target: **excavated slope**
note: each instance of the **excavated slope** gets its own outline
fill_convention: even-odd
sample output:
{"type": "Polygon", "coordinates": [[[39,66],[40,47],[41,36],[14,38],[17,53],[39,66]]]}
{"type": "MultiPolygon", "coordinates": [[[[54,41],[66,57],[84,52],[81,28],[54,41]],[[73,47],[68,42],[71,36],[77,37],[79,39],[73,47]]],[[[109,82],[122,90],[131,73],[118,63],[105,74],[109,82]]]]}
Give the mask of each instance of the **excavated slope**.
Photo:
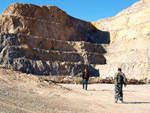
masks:
{"type": "Polygon", "coordinates": [[[54,6],[38,6],[30,4],[20,4],[16,3],[11,5],[4,11],[0,17],[1,46],[0,62],[4,67],[13,68],[23,72],[44,75],[81,75],[84,68],[89,67],[91,72],[93,76],[101,74],[100,75],[101,78],[112,77],[117,68],[121,67],[127,78],[141,79],[145,78],[150,79],[150,51],[149,47],[150,39],[150,0],[142,0],[137,2],[130,7],[124,10],[117,15],[113,17],[102,19],[92,23],[77,19],[70,16],[65,13],[65,12],[54,6]]]}
{"type": "Polygon", "coordinates": [[[109,43],[109,40],[105,40],[105,36],[109,36],[108,32],[104,32],[99,30],[89,22],[88,22],[74,18],[68,15],[63,11],[55,6],[38,6],[31,4],[24,4],[16,3],[11,5],[1,14],[0,19],[0,30],[1,34],[0,41],[0,63],[5,67],[9,68],[13,68],[14,70],[18,70],[22,72],[35,74],[40,75],[80,75],[86,67],[89,67],[91,72],[94,77],[99,75],[98,71],[94,69],[94,64],[105,64],[106,61],[103,55],[106,52],[100,43],[109,43]]]}
{"type": "Polygon", "coordinates": [[[116,71],[117,67],[121,67],[122,69],[125,73],[128,78],[133,78],[137,79],[150,78],[150,0],[141,0],[130,7],[124,10],[115,16],[110,18],[102,19],[92,23],[100,30],[106,31],[110,33],[110,45],[105,48],[106,52],[108,53],[104,55],[107,61],[107,64],[102,66],[98,65],[97,64],[97,68],[101,70],[101,77],[112,76],[114,75],[114,71],[116,71]]]}

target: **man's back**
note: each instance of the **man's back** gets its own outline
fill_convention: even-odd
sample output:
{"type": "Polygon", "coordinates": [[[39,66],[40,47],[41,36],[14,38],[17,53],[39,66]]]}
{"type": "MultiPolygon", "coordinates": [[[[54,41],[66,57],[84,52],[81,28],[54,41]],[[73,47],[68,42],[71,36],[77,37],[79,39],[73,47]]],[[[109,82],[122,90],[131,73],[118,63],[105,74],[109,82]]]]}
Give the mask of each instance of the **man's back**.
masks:
{"type": "Polygon", "coordinates": [[[114,76],[115,83],[120,84],[126,84],[126,78],[124,74],[124,73],[121,72],[121,71],[117,71],[119,72],[115,73],[115,78],[114,76]]]}
{"type": "Polygon", "coordinates": [[[89,77],[89,72],[84,72],[82,77],[83,79],[87,79],[88,81],[89,77]]]}

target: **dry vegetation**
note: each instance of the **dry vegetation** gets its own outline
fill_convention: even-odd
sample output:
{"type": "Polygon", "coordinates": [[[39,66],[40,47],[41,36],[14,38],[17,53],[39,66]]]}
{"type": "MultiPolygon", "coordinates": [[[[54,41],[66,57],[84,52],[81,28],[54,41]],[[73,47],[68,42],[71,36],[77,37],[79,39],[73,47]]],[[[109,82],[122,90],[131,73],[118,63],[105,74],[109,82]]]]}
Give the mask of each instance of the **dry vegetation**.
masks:
{"type": "MultiPolygon", "coordinates": [[[[58,83],[71,84],[82,84],[82,77],[71,76],[67,76],[64,75],[60,76],[42,76],[40,77],[46,81],[50,81],[54,83],[58,83]]],[[[89,82],[89,84],[99,84],[104,83],[113,84],[114,82],[113,77],[107,77],[104,79],[99,78],[101,77],[90,77],[89,82]]],[[[129,79],[128,77],[127,80],[127,84],[149,84],[150,82],[150,80],[149,80],[146,78],[138,80],[133,78],[129,79]]]]}

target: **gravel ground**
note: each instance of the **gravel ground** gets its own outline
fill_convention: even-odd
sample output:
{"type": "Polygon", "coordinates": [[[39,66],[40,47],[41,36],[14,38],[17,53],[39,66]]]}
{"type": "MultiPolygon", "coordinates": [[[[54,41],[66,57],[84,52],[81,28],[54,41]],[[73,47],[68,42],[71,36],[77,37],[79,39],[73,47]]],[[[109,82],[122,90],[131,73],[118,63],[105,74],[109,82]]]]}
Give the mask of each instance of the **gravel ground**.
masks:
{"type": "Polygon", "coordinates": [[[114,103],[114,85],[112,84],[89,84],[88,87],[88,91],[86,91],[82,89],[82,85],[68,84],[56,84],[50,83],[43,81],[40,80],[39,77],[28,74],[25,74],[17,72],[7,69],[0,68],[0,113],[120,113],[118,112],[125,113],[149,113],[150,109],[150,85],[129,85],[125,88],[124,89],[124,103],[118,102],[119,103],[114,103]]]}

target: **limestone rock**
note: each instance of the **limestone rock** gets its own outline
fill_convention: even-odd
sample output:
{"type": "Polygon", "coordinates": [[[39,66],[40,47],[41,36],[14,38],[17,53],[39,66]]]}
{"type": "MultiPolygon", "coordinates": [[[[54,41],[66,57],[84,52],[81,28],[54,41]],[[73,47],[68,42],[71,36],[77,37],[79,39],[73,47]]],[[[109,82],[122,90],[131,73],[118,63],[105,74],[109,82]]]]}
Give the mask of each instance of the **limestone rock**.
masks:
{"type": "MultiPolygon", "coordinates": [[[[81,75],[84,69],[85,68],[90,64],[96,64],[98,63],[103,64],[106,62],[104,56],[101,54],[105,53],[105,52],[101,45],[97,44],[93,44],[84,42],[78,42],[62,41],[58,40],[37,38],[32,36],[21,35],[11,34],[1,34],[0,41],[0,62],[3,66],[4,67],[11,68],[15,70],[18,70],[25,73],[30,73],[40,75],[81,75]],[[88,57],[84,57],[85,53],[83,56],[84,51],[88,57]],[[88,49],[89,47],[93,47],[89,49],[89,52],[88,49]],[[78,46],[80,50],[77,48],[78,46]],[[88,63],[86,62],[84,61],[88,61],[88,63]]],[[[90,68],[91,73],[94,73],[93,75],[99,75],[95,73],[95,70],[94,69],[91,65],[90,68]]]]}
{"type": "Polygon", "coordinates": [[[88,22],[74,18],[70,16],[65,12],[55,6],[38,6],[31,4],[27,4],[15,3],[8,6],[4,12],[0,16],[0,30],[1,34],[0,41],[0,63],[5,67],[9,68],[13,68],[14,70],[18,70],[22,72],[35,74],[40,75],[75,75],[79,76],[83,73],[84,68],[89,67],[91,72],[94,76],[98,76],[98,73],[94,71],[94,64],[105,64],[106,61],[103,55],[106,52],[103,47],[99,43],[105,43],[104,37],[108,33],[96,29],[90,22],[88,22]]]}
{"type": "Polygon", "coordinates": [[[96,43],[101,41],[100,37],[95,38],[91,38],[92,36],[97,34],[96,29],[90,22],[88,22],[74,18],[66,14],[67,13],[63,11],[55,6],[38,6],[31,4],[24,4],[16,3],[11,5],[1,14],[0,18],[1,22],[1,32],[8,33],[22,34],[35,36],[44,38],[48,38],[60,40],[69,41],[89,41],[96,42],[96,43]]]}
{"type": "Polygon", "coordinates": [[[100,76],[101,80],[95,80],[98,81],[110,83],[112,82],[112,78],[118,67],[122,67],[122,70],[131,81],[135,83],[136,79],[141,80],[146,80],[150,79],[150,45],[149,47],[150,39],[150,0],[141,0],[137,2],[130,7],[122,11],[118,14],[116,16],[104,19],[101,19],[95,22],[88,22],[74,18],[70,16],[60,9],[55,6],[38,6],[31,4],[24,4],[16,3],[9,6],[0,16],[0,30],[1,34],[0,43],[0,63],[5,67],[12,68],[18,70],[22,72],[35,74],[42,75],[74,75],[81,76],[84,68],[89,67],[92,76],[100,76]]]}
{"type": "Polygon", "coordinates": [[[117,68],[120,67],[122,68],[128,78],[140,79],[149,78],[150,78],[150,44],[149,46],[150,40],[150,0],[141,0],[130,7],[124,10],[115,16],[113,17],[99,20],[93,23],[99,30],[108,31],[110,34],[110,45],[108,45],[104,47],[107,52],[105,55],[106,60],[108,64],[103,66],[97,65],[97,68],[101,70],[101,77],[105,78],[107,76],[114,76],[114,72],[117,71],[117,68]]]}

